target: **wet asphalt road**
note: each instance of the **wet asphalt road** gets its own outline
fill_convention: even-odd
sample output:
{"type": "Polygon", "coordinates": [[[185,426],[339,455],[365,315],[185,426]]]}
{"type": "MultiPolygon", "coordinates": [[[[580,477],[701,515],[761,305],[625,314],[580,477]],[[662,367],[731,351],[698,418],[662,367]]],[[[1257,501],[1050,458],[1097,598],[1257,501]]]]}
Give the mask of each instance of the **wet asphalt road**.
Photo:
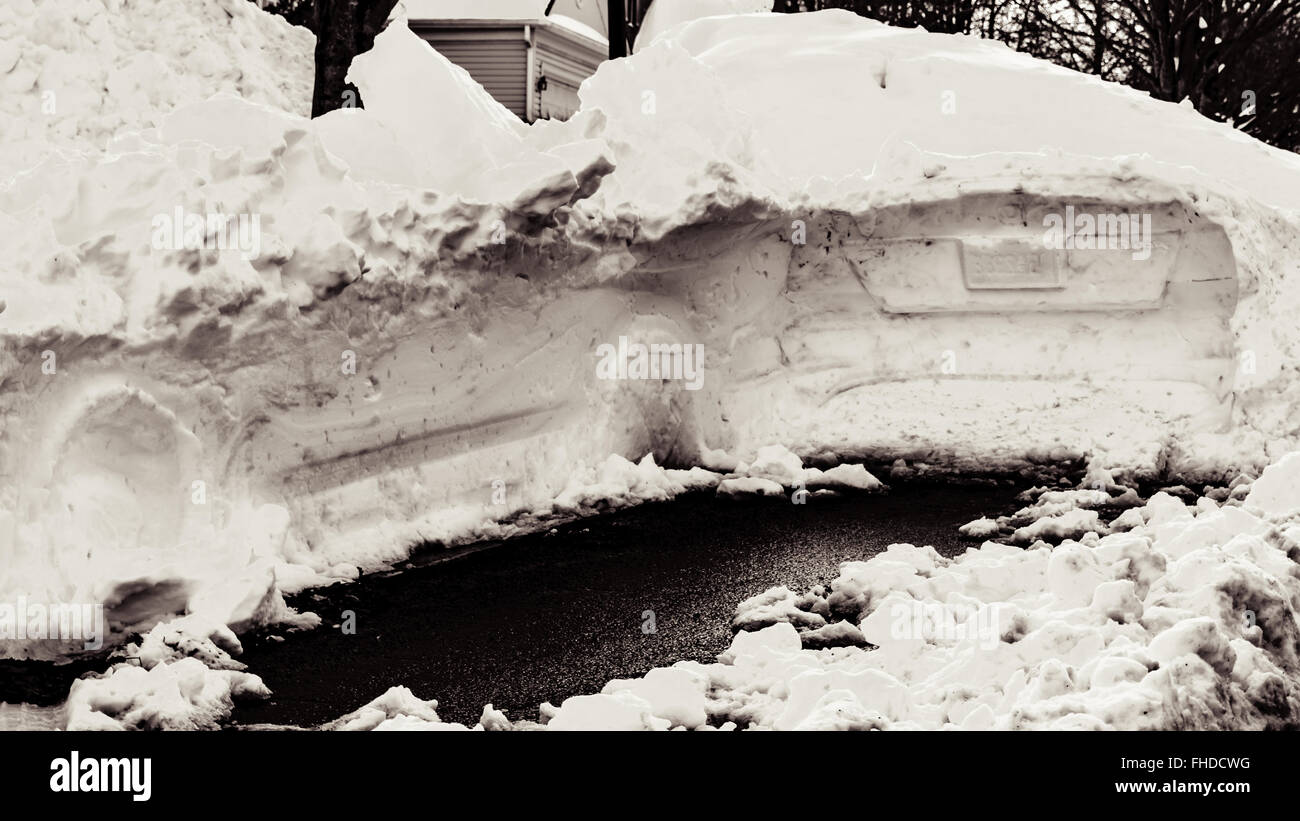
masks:
{"type": "Polygon", "coordinates": [[[889,493],[814,500],[800,506],[783,499],[727,500],[700,493],[572,523],[551,534],[532,534],[446,562],[431,547],[401,571],[300,595],[291,603],[322,615],[323,627],[275,641],[262,636],[246,637],[243,660],[275,693],[271,701],[237,708],[235,722],[312,726],[352,711],[397,684],[409,686],[420,699],[437,698],[442,719],[475,724],[485,703],[492,703],[513,719],[536,719],[539,703],[597,691],[611,678],[636,676],[681,659],[710,661],[730,644],[730,619],[738,602],[780,583],[799,591],[834,578],[840,561],[868,558],[895,542],[930,544],[946,556],[960,553],[971,543],[958,540],[957,528],[971,519],[1013,512],[1017,487],[918,483],[898,485],[889,493]],[[346,609],[355,612],[355,635],[333,628],[346,609]],[[645,632],[648,611],[653,611],[654,632],[645,632]]]}

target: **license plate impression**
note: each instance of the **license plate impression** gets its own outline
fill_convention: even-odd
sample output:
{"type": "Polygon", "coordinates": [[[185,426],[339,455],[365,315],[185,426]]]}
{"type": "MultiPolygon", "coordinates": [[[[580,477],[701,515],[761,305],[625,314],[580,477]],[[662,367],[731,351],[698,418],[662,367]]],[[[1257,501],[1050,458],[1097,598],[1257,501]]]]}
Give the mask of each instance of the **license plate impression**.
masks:
{"type": "Polygon", "coordinates": [[[968,240],[961,241],[963,277],[966,288],[973,290],[1006,289],[1046,289],[1063,287],[1058,256],[1056,252],[1039,243],[1009,240],[979,242],[968,240]]]}

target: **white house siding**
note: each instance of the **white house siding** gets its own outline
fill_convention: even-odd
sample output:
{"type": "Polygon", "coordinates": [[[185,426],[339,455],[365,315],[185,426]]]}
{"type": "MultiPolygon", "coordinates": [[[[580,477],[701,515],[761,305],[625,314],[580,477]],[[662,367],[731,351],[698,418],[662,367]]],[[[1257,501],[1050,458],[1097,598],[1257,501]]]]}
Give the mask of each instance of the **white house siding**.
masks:
{"type": "Polygon", "coordinates": [[[536,78],[546,77],[546,86],[537,97],[537,113],[539,118],[566,119],[579,108],[577,91],[582,81],[592,74],[606,55],[603,44],[590,43],[552,25],[537,28],[534,37],[535,46],[536,78]]]}
{"type": "Polygon", "coordinates": [[[412,22],[412,29],[449,60],[462,67],[496,99],[521,118],[526,118],[527,54],[523,23],[506,26],[479,27],[463,26],[448,27],[444,25],[433,27],[412,22]]]}

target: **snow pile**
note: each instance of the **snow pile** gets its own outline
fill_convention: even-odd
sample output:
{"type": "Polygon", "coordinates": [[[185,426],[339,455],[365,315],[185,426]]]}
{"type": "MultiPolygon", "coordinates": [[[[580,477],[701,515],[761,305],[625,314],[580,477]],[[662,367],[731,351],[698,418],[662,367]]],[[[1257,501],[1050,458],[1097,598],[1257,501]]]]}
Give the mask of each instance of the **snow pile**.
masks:
{"type": "MultiPolygon", "coordinates": [[[[447,101],[467,101],[456,124],[481,131],[505,179],[528,183],[520,203],[479,203],[391,182],[421,179],[429,156],[389,154],[373,160],[379,139],[404,125],[401,102],[376,91],[374,111],[340,111],[316,121],[224,94],[165,113],[166,101],[140,115],[149,131],[116,134],[109,153],[53,154],[0,190],[0,555],[7,568],[0,596],[40,602],[104,602],[115,635],[183,612],[199,612],[233,625],[286,616],[284,607],[264,606],[282,590],[330,580],[336,565],[386,561],[421,538],[415,518],[439,513],[419,481],[390,518],[411,524],[405,534],[377,533],[357,551],[314,552],[320,528],[338,532],[339,506],[322,500],[305,511],[282,481],[304,464],[309,485],[315,449],[341,454],[375,444],[375,417],[396,437],[434,421],[423,400],[446,379],[423,364],[449,331],[436,320],[457,311],[495,272],[457,273],[454,261],[490,249],[498,231],[526,243],[557,204],[583,194],[609,167],[600,152],[549,141],[556,154],[530,146],[503,124],[503,110],[464,74],[417,41],[417,65],[447,101]],[[395,353],[421,372],[422,392],[378,390],[371,368],[395,353]],[[340,395],[338,422],[353,433],[319,431],[304,442],[298,413],[340,395]],[[427,335],[415,363],[395,346],[422,328],[427,335]],[[342,407],[355,401],[371,406],[363,418],[342,407]],[[348,288],[347,306],[334,298],[348,288]]],[[[357,82],[379,88],[405,85],[398,65],[359,61],[357,82]]],[[[384,35],[385,54],[404,56],[413,36],[399,25],[384,35]]],[[[434,187],[485,179],[479,156],[434,187]]],[[[283,25],[242,0],[235,21],[253,13],[272,34],[283,25]]],[[[5,641],[3,655],[46,655],[51,648],[5,641]]],[[[372,518],[371,498],[392,496],[376,487],[358,505],[360,517],[372,518]]],[[[497,508],[485,504],[467,519],[480,524],[497,508]]],[[[552,486],[511,502],[549,499],[552,486]]],[[[517,333],[520,325],[504,315],[499,330],[517,333]]],[[[602,456],[620,448],[594,440],[602,456]]],[[[209,1],[200,16],[224,11],[209,1]]]]}
{"type": "MultiPolygon", "coordinates": [[[[479,722],[472,729],[458,723],[442,721],[436,713],[437,700],[420,700],[408,687],[394,686],[380,696],[353,712],[321,726],[317,729],[333,731],[463,731],[467,730],[506,731],[516,729],[502,711],[495,710],[491,704],[485,705],[479,722]]],[[[519,728],[532,726],[531,722],[520,722],[519,728]]]]}
{"type": "Polygon", "coordinates": [[[611,682],[605,693],[631,693],[651,705],[650,716],[689,727],[703,708],[712,723],[732,722],[749,729],[1190,729],[1295,728],[1300,718],[1300,544],[1283,532],[1298,533],[1295,508],[1300,501],[1300,454],[1292,454],[1270,467],[1245,499],[1220,504],[1204,497],[1191,506],[1162,491],[1137,508],[1142,524],[1125,533],[1069,539],[1054,549],[1041,542],[1027,550],[991,542],[949,561],[931,548],[897,544],[869,560],[846,562],[828,589],[819,587],[802,596],[778,587],[741,604],[735,624],[742,629],[717,664],[682,663],[635,680],[611,682]],[[866,642],[825,643],[817,635],[836,625],[845,638],[859,632],[866,642]]]}
{"type": "Polygon", "coordinates": [[[755,631],[780,623],[792,624],[797,627],[804,647],[808,649],[824,649],[832,647],[861,647],[869,645],[861,631],[851,622],[835,618],[825,603],[826,591],[820,584],[801,596],[784,586],[775,587],[742,602],[737,606],[732,626],[734,630],[755,631]]]}
{"type": "MultiPolygon", "coordinates": [[[[670,726],[696,729],[704,725],[707,720],[705,709],[706,678],[693,671],[680,667],[654,669],[639,679],[615,680],[606,685],[602,694],[618,698],[625,694],[640,699],[649,706],[650,712],[669,722],[670,726]]],[[[554,725],[557,718],[567,722],[573,713],[567,713],[573,700],[569,698],[548,726],[554,725]]]]}
{"type": "MultiPolygon", "coordinates": [[[[73,684],[64,707],[66,730],[216,730],[228,719],[236,701],[267,698],[271,693],[258,676],[244,672],[246,666],[235,658],[242,653],[242,644],[223,620],[196,613],[154,626],[138,643],[127,644],[113,654],[117,661],[102,675],[80,679],[73,684]]],[[[277,619],[303,629],[318,625],[320,619],[310,615],[277,619]]]]}
{"type": "Polygon", "coordinates": [[[804,469],[803,483],[808,487],[849,489],[865,491],[879,491],[887,487],[861,464],[841,464],[826,470],[811,468],[804,469]]]}
{"type": "Polygon", "coordinates": [[[1245,496],[1245,505],[1271,517],[1294,518],[1300,513],[1300,494],[1296,493],[1300,485],[1300,452],[1294,452],[1287,455],[1277,462],[1267,467],[1251,485],[1249,491],[1245,496]]]}
{"type": "Polygon", "coordinates": [[[672,667],[654,669],[641,678],[610,681],[600,694],[575,696],[566,699],[558,708],[546,702],[540,709],[543,726],[549,731],[659,731],[671,729],[714,729],[707,724],[706,705],[707,678],[685,664],[672,667]]]}
{"type": "Polygon", "coordinates": [[[721,477],[717,474],[698,467],[688,470],[666,469],[659,467],[655,462],[653,454],[647,454],[636,464],[612,454],[596,468],[588,469],[581,467],[570,476],[569,482],[550,505],[538,509],[539,513],[573,514],[595,509],[610,510],[652,501],[666,501],[691,490],[711,488],[717,485],[721,477]]]}
{"type": "Polygon", "coordinates": [[[646,14],[638,31],[634,51],[638,51],[649,46],[673,28],[691,20],[713,16],[723,16],[772,11],[773,0],[655,0],[646,14]]]}
{"type": "Polygon", "coordinates": [[[960,527],[959,532],[963,537],[982,541],[996,536],[1001,530],[1001,525],[997,520],[986,517],[982,517],[960,527]]]}
{"type": "Polygon", "coordinates": [[[258,676],[243,672],[245,666],[232,657],[243,651],[235,635],[225,626],[191,616],[153,629],[139,645],[128,645],[121,653],[127,660],[113,665],[104,675],[74,681],[65,706],[67,730],[194,730],[217,729],[229,716],[236,700],[265,698],[271,694],[258,676]]]}
{"type": "Polygon", "coordinates": [[[1166,471],[1209,479],[1261,467],[1297,444],[1285,412],[1300,396],[1289,366],[1300,349],[1294,329],[1270,316],[1270,304],[1296,304],[1300,160],[1182,108],[1015,53],[998,44],[878,25],[841,11],[812,14],[705,17],[674,26],[630,59],[608,63],[582,87],[583,109],[566,127],[591,129],[613,147],[615,168],[592,197],[574,205],[574,230],[595,238],[629,238],[640,263],[626,278],[650,277],[691,305],[708,351],[722,352],[698,401],[694,431],[707,447],[736,450],[778,440],[798,453],[908,458],[965,470],[1021,470],[1045,462],[1088,461],[1142,479],[1166,471]],[[1154,214],[1152,264],[1070,255],[1064,293],[979,294],[964,286],[954,250],[920,258],[912,243],[973,248],[996,242],[1041,244],[1043,217],[1067,209],[1154,214]],[[843,75],[872,78],[845,87],[843,75]]]}
{"type": "Polygon", "coordinates": [[[1016,543],[1026,545],[1042,539],[1058,541],[1067,538],[1078,538],[1088,532],[1105,532],[1105,527],[1096,511],[1086,510],[1077,508],[1049,517],[1041,518],[1024,527],[1015,529],[1011,539],[1016,543]]]}
{"type": "Polygon", "coordinates": [[[357,710],[321,727],[325,730],[349,731],[432,730],[466,730],[465,725],[444,722],[437,716],[436,709],[438,702],[434,700],[424,701],[417,698],[407,687],[391,687],[387,692],[357,710]]]}
{"type": "Polygon", "coordinates": [[[668,501],[689,492],[715,489],[719,496],[767,495],[780,497],[793,490],[792,498],[804,499],[821,494],[845,491],[880,491],[887,487],[860,465],[838,465],[829,469],[803,468],[800,458],[779,444],[758,448],[753,464],[734,460],[722,451],[714,452],[710,457],[732,467],[726,474],[696,466],[686,470],[660,467],[650,452],[634,463],[614,453],[592,467],[581,463],[569,474],[567,481],[553,497],[514,511],[505,522],[479,525],[458,535],[457,541],[504,538],[567,521],[646,503],[668,501]]]}
{"type": "Polygon", "coordinates": [[[236,699],[269,697],[270,692],[257,676],[233,670],[213,670],[197,659],[188,658],[147,668],[126,664],[115,666],[102,678],[81,679],[73,683],[67,702],[67,730],[215,730],[230,715],[236,699]]]}
{"type": "Polygon", "coordinates": [[[667,730],[671,725],[670,720],[654,716],[654,704],[629,691],[620,691],[615,693],[577,696],[566,699],[558,709],[543,704],[542,713],[548,729],[560,731],[628,731],[667,730]]]}
{"type": "MultiPolygon", "coordinates": [[[[716,0],[715,6],[685,0],[662,7],[681,11],[686,22],[653,32],[653,43],[631,59],[607,63],[582,88],[583,110],[600,109],[610,121],[604,133],[618,150],[619,169],[612,181],[634,185],[638,193],[684,182],[689,174],[706,174],[719,186],[748,176],[756,187],[795,201],[833,196],[840,205],[856,205],[850,195],[871,193],[871,204],[883,204],[905,188],[920,193],[974,182],[967,168],[986,178],[1023,178],[1034,188],[1075,184],[1100,170],[1099,158],[1113,160],[1101,177],[1117,183],[1121,176],[1144,188],[1154,181],[1211,186],[1249,194],[1265,204],[1293,209],[1300,206],[1295,180],[1300,173],[1300,158],[1207,119],[1187,107],[1156,101],[1137,91],[1046,63],[991,41],[887,26],[840,10],[790,15],[714,16],[728,7],[764,6],[739,0],[716,0]],[[874,82],[842,83],[848,65],[874,82]],[[627,88],[653,92],[653,108],[627,88]],[[656,156],[662,164],[657,175],[648,167],[656,156]],[[814,112],[820,127],[805,127],[814,112]]],[[[713,199],[723,207],[731,191],[722,188],[713,199]]]]}
{"type": "Polygon", "coordinates": [[[43,156],[57,149],[100,150],[125,129],[142,129],[158,125],[159,115],[223,91],[286,111],[306,114],[310,111],[314,39],[310,32],[263,13],[246,0],[7,0],[0,9],[0,84],[6,99],[6,116],[0,123],[0,180],[31,167],[43,156]]]}
{"type": "Polygon", "coordinates": [[[729,496],[759,495],[774,496],[784,495],[789,489],[794,491],[792,498],[802,503],[808,497],[842,490],[875,491],[883,490],[886,486],[860,464],[843,464],[824,470],[814,467],[805,468],[798,456],[782,445],[768,445],[758,448],[753,463],[738,462],[718,485],[718,494],[729,496]]]}
{"type": "MultiPolygon", "coordinates": [[[[714,664],[682,661],[637,678],[612,680],[598,693],[540,705],[541,722],[510,722],[488,704],[477,729],[625,730],[714,729],[838,730],[897,729],[1295,729],[1300,716],[1300,451],[1272,464],[1258,481],[1221,502],[1204,495],[1190,505],[1163,490],[1123,512],[1139,522],[1131,530],[1024,549],[991,541],[949,560],[930,548],[897,543],[870,560],[845,562],[829,588],[818,586],[801,595],[781,586],[739,604],[731,646],[714,664]]],[[[325,726],[331,729],[466,729],[440,723],[434,701],[422,702],[404,688],[394,688],[370,705],[325,726]]],[[[1065,503],[1102,504],[1105,491],[1037,489],[1026,494],[1045,521],[1061,516],[1049,508],[1065,503]]],[[[1132,490],[1117,495],[1132,502],[1132,490]]]]}
{"type": "Polygon", "coordinates": [[[986,539],[1001,535],[1016,544],[1028,545],[1040,540],[1058,542],[1067,538],[1077,539],[1087,533],[1103,534],[1129,529],[1136,524],[1141,524],[1142,519],[1122,515],[1109,525],[1101,519],[1096,507],[1131,508],[1142,503],[1135,489],[1114,484],[1108,479],[1096,478],[1095,483],[1104,485],[1107,489],[1051,489],[1043,487],[1032,488],[1020,494],[1021,500],[1034,502],[1010,515],[991,519],[984,517],[962,526],[959,531],[964,538],[986,539]]]}
{"type": "Polygon", "coordinates": [[[466,71],[436,52],[404,25],[394,24],[377,36],[374,49],[355,58],[346,78],[359,89],[366,106],[365,111],[341,110],[323,118],[327,135],[345,127],[337,121],[345,118],[352,129],[346,149],[342,139],[326,139],[327,146],[356,166],[375,161],[376,147],[390,172],[377,177],[387,182],[460,194],[467,200],[504,203],[542,218],[583,191],[589,191],[611,168],[603,142],[577,139],[553,154],[528,146],[529,128],[476,83],[466,71]]]}
{"type": "MultiPolygon", "coordinates": [[[[569,121],[521,125],[469,78],[395,21],[350,70],[368,105],[308,121],[305,36],[242,0],[82,1],[46,14],[24,0],[0,10],[0,82],[25,96],[0,144],[26,163],[31,140],[71,146],[0,186],[0,599],[105,603],[115,633],[189,612],[230,625],[286,616],[276,591],[339,579],[400,558],[421,541],[453,543],[548,516],[673,495],[717,482],[721,493],[880,487],[861,461],[905,459],[955,471],[1026,473],[1082,464],[1113,479],[1220,477],[1255,471],[1293,447],[1300,333],[1277,307],[1300,303],[1300,161],[1189,111],[974,40],[891,28],[843,12],[696,18],[665,29],[631,58],[608,62],[582,86],[582,110],[569,121]],[[1061,288],[968,288],[961,254],[1040,243],[1042,215],[1074,205],[1153,212],[1157,245],[1149,263],[1072,251],[1061,288]],[[621,339],[703,347],[701,380],[602,378],[596,351],[621,339]],[[91,89],[125,90],[41,121],[35,101],[74,74],[91,89]],[[748,456],[775,442],[783,446],[747,465],[714,463],[719,452],[748,456]],[[802,463],[850,465],[818,473],[802,463]]],[[[1078,505],[1024,539],[1102,530],[1078,505]]]]}

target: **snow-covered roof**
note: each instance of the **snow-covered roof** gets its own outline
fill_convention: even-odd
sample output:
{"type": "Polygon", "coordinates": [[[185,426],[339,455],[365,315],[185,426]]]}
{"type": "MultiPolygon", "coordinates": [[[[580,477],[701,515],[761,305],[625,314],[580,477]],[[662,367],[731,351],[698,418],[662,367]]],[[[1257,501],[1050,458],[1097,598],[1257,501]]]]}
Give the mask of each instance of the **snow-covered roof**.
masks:
{"type": "Polygon", "coordinates": [[[404,0],[409,20],[436,19],[473,19],[530,20],[542,18],[548,0],[404,0]]]}
{"type": "Polygon", "coordinates": [[[440,20],[477,20],[518,21],[522,23],[549,23],[597,43],[607,46],[609,41],[605,35],[587,23],[553,10],[550,15],[544,14],[549,0],[403,0],[409,21],[440,20]]]}
{"type": "Polygon", "coordinates": [[[553,24],[566,29],[587,38],[608,46],[608,40],[606,36],[590,26],[580,21],[564,15],[552,13],[546,19],[553,24]]]}

